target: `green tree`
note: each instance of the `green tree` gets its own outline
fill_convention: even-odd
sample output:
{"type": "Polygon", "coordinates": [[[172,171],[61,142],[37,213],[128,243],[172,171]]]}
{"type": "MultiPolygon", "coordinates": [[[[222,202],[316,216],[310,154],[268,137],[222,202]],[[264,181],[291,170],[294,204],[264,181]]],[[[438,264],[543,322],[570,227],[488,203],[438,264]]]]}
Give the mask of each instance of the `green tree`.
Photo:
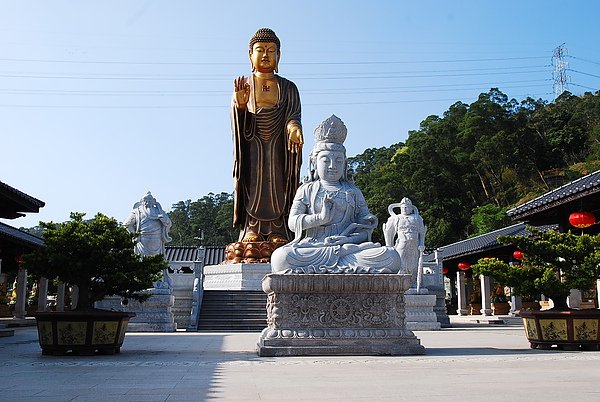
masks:
{"type": "Polygon", "coordinates": [[[150,295],[135,293],[153,286],[153,282],[160,278],[160,273],[169,266],[162,255],[142,256],[135,254],[134,249],[136,234],[130,233],[116,220],[99,213],[92,219],[84,222],[82,213],[71,213],[71,220],[63,223],[41,222],[40,226],[44,229],[45,246],[32,253],[23,256],[23,267],[33,274],[52,279],[56,278],[65,283],[78,286],[79,294],[76,310],[86,310],[93,309],[94,302],[101,300],[108,295],[118,295],[143,302],[150,295]]]}
{"type": "Polygon", "coordinates": [[[473,236],[487,233],[508,226],[511,222],[510,218],[506,215],[506,208],[501,207],[491,204],[487,204],[473,209],[473,214],[471,218],[471,224],[473,225],[474,231],[473,236]]]}
{"type": "Polygon", "coordinates": [[[520,265],[510,265],[500,260],[493,258],[480,259],[472,268],[475,274],[491,276],[508,286],[513,287],[516,294],[527,295],[544,294],[553,300],[555,309],[564,309],[568,307],[566,301],[571,289],[577,289],[586,290],[592,287],[600,276],[600,235],[576,235],[570,232],[564,233],[551,230],[541,231],[529,227],[530,235],[524,236],[500,236],[497,241],[507,244],[511,244],[524,252],[524,259],[520,265]]]}
{"type": "Polygon", "coordinates": [[[168,214],[172,222],[172,226],[170,232],[170,236],[173,238],[172,245],[193,245],[197,244],[194,239],[195,235],[193,232],[190,222],[191,217],[190,208],[191,200],[181,201],[172,205],[172,210],[168,214]]]}
{"type": "Polygon", "coordinates": [[[210,193],[194,202],[188,201],[180,201],[172,206],[172,210],[169,215],[173,223],[170,234],[173,238],[173,245],[197,245],[200,243],[206,245],[225,245],[236,241],[238,235],[237,230],[232,227],[233,215],[233,198],[232,194],[223,192],[219,194],[210,193]]]}
{"type": "MultiPolygon", "coordinates": [[[[362,154],[349,158],[348,163],[350,175],[354,178],[355,183],[364,195],[370,210],[374,214],[378,217],[380,223],[386,221],[389,215],[387,211],[388,206],[392,203],[399,202],[401,198],[407,195],[399,177],[399,172],[393,159],[397,152],[401,149],[403,144],[399,143],[388,147],[367,149],[362,154]]],[[[373,234],[373,241],[384,242],[382,231],[379,224],[373,234]]]]}

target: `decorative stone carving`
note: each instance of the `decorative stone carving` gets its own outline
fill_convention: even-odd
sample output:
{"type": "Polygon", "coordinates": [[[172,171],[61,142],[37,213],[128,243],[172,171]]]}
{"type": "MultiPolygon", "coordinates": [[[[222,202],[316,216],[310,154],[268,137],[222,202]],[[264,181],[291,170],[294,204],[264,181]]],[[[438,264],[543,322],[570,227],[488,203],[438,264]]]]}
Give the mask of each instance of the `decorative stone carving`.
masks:
{"type": "Polygon", "coordinates": [[[263,290],[268,294],[267,305],[267,328],[263,330],[259,339],[258,352],[261,356],[322,355],[389,355],[424,354],[424,349],[413,333],[405,327],[404,291],[410,287],[410,274],[359,274],[347,275],[315,274],[311,275],[297,274],[268,274],[263,281],[263,290]]]}

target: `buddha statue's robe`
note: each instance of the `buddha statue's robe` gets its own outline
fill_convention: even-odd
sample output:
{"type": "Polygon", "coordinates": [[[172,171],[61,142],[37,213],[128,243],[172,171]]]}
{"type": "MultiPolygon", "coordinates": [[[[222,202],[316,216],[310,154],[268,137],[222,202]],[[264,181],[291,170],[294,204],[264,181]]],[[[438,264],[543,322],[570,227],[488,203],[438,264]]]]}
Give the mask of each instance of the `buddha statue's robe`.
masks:
{"type": "Polygon", "coordinates": [[[341,180],[339,191],[326,191],[318,180],[301,185],[293,201],[289,219],[289,225],[296,235],[294,241],[275,250],[271,256],[272,271],[286,273],[398,273],[401,266],[400,257],[393,247],[386,247],[370,241],[370,236],[378,221],[369,211],[363,195],[355,185],[341,180]],[[307,223],[315,221],[314,215],[318,215],[323,207],[323,200],[326,194],[333,199],[333,218],[329,224],[323,225],[307,223]],[[347,239],[354,239],[345,244],[328,245],[328,239],[332,236],[339,236],[347,239]],[[364,238],[368,241],[358,241],[364,238]]]}
{"type": "Polygon", "coordinates": [[[246,108],[238,109],[233,101],[232,108],[232,127],[234,143],[234,166],[233,170],[235,195],[234,202],[234,226],[241,228],[240,240],[249,232],[261,234],[266,241],[269,235],[277,234],[289,239],[290,235],[286,223],[292,200],[300,182],[301,152],[293,153],[287,149],[288,136],[286,127],[293,121],[300,127],[301,109],[299,93],[294,83],[277,75],[279,99],[273,108],[256,108],[254,76],[250,76],[247,81],[251,88],[249,101],[246,108]]]}

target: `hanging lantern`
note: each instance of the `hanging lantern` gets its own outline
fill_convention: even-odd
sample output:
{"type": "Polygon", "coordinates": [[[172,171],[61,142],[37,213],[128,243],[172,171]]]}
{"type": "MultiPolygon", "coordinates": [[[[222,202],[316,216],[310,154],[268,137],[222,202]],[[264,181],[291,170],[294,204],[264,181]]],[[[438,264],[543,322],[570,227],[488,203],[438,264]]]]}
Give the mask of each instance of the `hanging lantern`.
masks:
{"type": "Polygon", "coordinates": [[[569,223],[573,226],[582,229],[589,227],[595,223],[595,215],[590,212],[575,212],[570,214],[569,219],[569,223]]]}
{"type": "Polygon", "coordinates": [[[443,267],[442,269],[442,273],[443,275],[447,275],[449,273],[449,269],[447,267],[443,267]]]}
{"type": "Polygon", "coordinates": [[[465,262],[459,262],[458,265],[458,269],[462,271],[466,271],[470,269],[471,265],[469,263],[465,262]]]}
{"type": "Polygon", "coordinates": [[[518,260],[522,260],[524,256],[524,253],[520,250],[515,250],[513,253],[513,257],[518,260]]]}
{"type": "Polygon", "coordinates": [[[15,258],[15,262],[19,265],[23,263],[23,259],[21,255],[17,255],[15,258]]]}

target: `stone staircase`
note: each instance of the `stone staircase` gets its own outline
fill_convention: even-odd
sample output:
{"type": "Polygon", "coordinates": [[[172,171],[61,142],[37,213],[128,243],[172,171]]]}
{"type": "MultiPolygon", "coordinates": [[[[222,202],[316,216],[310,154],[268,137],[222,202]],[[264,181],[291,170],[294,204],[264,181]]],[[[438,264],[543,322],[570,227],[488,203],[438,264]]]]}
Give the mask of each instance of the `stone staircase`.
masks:
{"type": "Polygon", "coordinates": [[[266,302],[267,296],[264,292],[260,291],[228,290],[204,290],[198,325],[198,331],[260,331],[266,327],[266,302]]]}
{"type": "Polygon", "coordinates": [[[3,337],[14,336],[14,329],[9,329],[6,324],[1,324],[0,322],[0,337],[3,337]]]}
{"type": "Polygon", "coordinates": [[[178,289],[174,289],[174,294],[175,298],[174,305],[171,310],[173,314],[176,325],[178,329],[185,329],[189,327],[190,321],[190,313],[192,306],[192,295],[190,291],[185,292],[178,289]]]}

